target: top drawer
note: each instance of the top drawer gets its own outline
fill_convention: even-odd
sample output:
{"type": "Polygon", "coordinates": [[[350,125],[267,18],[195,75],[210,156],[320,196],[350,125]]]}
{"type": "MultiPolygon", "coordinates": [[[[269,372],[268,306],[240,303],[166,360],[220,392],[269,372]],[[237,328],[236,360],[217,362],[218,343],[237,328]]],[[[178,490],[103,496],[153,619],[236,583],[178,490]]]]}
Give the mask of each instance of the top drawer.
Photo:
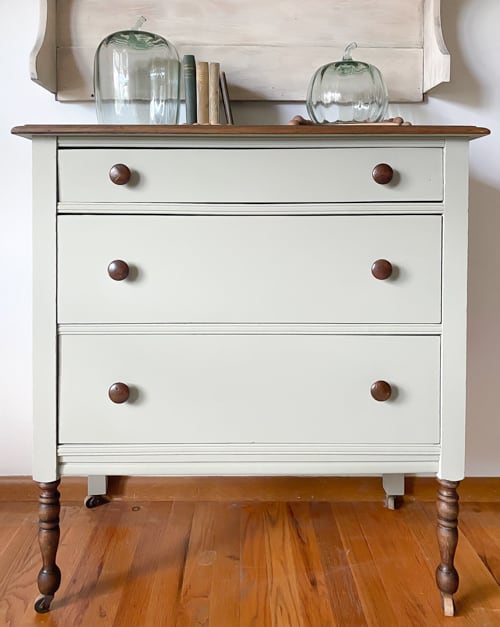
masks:
{"type": "Polygon", "coordinates": [[[203,148],[197,149],[63,149],[59,151],[59,200],[63,202],[94,203],[132,203],[136,202],[213,203],[291,202],[296,203],[355,202],[442,201],[443,195],[442,148],[374,148],[370,148],[224,149],[203,148]],[[114,164],[124,164],[130,172],[130,180],[124,184],[113,183],[110,178],[110,170],[114,164]],[[379,164],[389,164],[394,174],[390,183],[377,183],[373,177],[373,169],[379,164]]]}

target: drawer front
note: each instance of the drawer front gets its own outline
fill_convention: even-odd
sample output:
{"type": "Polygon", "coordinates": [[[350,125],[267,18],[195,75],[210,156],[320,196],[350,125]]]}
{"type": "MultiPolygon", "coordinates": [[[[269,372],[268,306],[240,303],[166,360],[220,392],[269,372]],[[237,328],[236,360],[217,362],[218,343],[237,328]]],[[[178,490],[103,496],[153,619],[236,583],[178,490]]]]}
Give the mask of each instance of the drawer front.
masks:
{"type": "Polygon", "coordinates": [[[208,443],[253,442],[367,444],[429,444],[439,442],[440,339],[434,336],[365,336],[303,335],[299,336],[261,335],[130,335],[68,335],[60,337],[59,443],[208,443]],[[108,388],[118,381],[129,387],[129,401],[117,404],[108,399],[108,388]],[[392,397],[385,401],[373,400],[370,391],[372,384],[379,380],[387,381],[392,387],[392,397]]]}
{"type": "Polygon", "coordinates": [[[157,322],[310,323],[434,323],[440,321],[441,289],[441,216],[64,216],[58,217],[59,323],[157,322]],[[386,280],[375,279],[370,269],[377,259],[389,260],[393,267],[392,275],[386,280]],[[108,265],[115,260],[126,261],[130,274],[125,280],[113,280],[108,274],[108,265]]]}
{"type": "Polygon", "coordinates": [[[63,202],[133,203],[138,202],[213,203],[285,202],[300,203],[331,202],[349,202],[440,201],[443,197],[443,180],[442,149],[423,147],[418,148],[266,149],[67,149],[59,151],[59,199],[63,202]],[[371,175],[374,168],[379,163],[388,163],[395,173],[389,184],[377,184],[371,175]],[[114,184],[108,174],[114,164],[125,164],[131,173],[130,180],[127,184],[114,184]]]}

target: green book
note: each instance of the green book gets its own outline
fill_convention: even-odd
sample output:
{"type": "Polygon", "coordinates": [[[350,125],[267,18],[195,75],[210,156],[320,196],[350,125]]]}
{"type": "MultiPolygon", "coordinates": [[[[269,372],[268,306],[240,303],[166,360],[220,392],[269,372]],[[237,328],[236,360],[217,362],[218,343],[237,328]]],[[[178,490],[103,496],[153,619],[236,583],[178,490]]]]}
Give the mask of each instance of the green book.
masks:
{"type": "Polygon", "coordinates": [[[183,67],[185,95],[186,117],[186,124],[193,124],[197,122],[197,102],[196,79],[196,64],[194,55],[184,55],[182,63],[183,67]]]}

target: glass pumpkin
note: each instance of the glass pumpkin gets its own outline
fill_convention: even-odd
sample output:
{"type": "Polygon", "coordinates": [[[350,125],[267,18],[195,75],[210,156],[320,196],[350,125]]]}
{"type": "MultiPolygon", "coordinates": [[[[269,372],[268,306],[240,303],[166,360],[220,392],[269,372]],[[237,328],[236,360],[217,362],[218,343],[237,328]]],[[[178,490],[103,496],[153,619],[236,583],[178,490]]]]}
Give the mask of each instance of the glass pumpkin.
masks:
{"type": "Polygon", "coordinates": [[[177,124],[179,115],[180,63],[177,51],[173,45],[161,36],[139,29],[145,19],[141,18],[131,30],[120,31],[109,35],[100,43],[96,51],[94,63],[94,84],[97,118],[99,123],[114,124],[177,124]]]}
{"type": "Polygon", "coordinates": [[[306,102],[307,110],[310,117],[315,123],[323,124],[377,122],[383,120],[387,110],[388,100],[387,90],[381,73],[378,68],[370,64],[352,59],[351,54],[352,49],[357,47],[357,43],[351,43],[346,47],[342,60],[324,65],[317,70],[311,80],[308,90],[306,102]]]}

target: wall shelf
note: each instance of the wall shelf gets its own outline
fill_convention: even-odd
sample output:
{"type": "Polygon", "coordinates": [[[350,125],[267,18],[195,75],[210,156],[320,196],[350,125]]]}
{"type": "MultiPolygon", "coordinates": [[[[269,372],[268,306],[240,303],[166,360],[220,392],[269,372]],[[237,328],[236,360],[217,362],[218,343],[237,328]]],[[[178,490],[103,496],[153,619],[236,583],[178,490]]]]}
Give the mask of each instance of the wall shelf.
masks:
{"type": "Polygon", "coordinates": [[[102,3],[98,0],[40,0],[40,29],[31,57],[31,78],[62,101],[87,101],[93,99],[93,57],[99,42],[111,32],[130,28],[140,14],[148,19],[143,29],[161,34],[176,45],[180,55],[191,52],[198,60],[219,61],[228,78],[232,100],[304,101],[310,77],[319,66],[340,59],[345,45],[353,40],[359,43],[354,58],[375,64],[382,72],[388,86],[390,101],[417,102],[422,100],[424,93],[443,82],[449,81],[450,58],[442,37],[439,0],[287,0],[278,3],[267,0],[253,0],[249,3],[238,0],[206,0],[195,5],[181,0],[170,0],[167,4],[154,0],[126,0],[102,3]]]}

